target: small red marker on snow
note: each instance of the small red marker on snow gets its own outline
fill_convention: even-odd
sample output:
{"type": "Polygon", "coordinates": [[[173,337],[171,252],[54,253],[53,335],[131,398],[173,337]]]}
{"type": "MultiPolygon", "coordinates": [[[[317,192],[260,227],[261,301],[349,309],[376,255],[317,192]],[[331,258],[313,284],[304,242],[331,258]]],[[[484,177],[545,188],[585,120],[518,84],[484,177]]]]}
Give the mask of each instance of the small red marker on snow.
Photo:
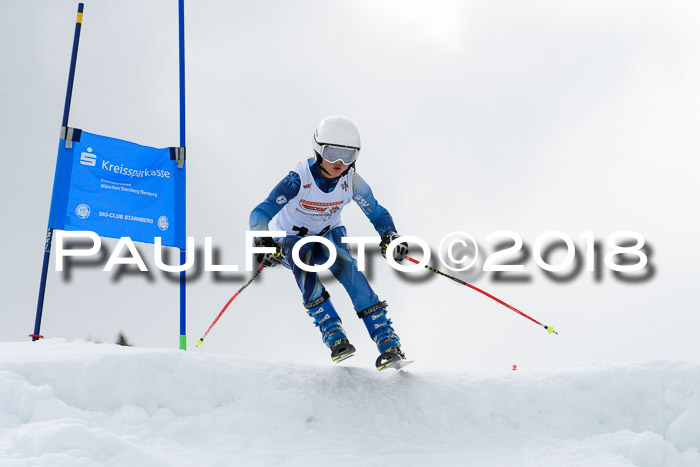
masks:
{"type": "Polygon", "coordinates": [[[514,364],[512,367],[512,370],[515,371],[517,370],[517,365],[514,364]]]}

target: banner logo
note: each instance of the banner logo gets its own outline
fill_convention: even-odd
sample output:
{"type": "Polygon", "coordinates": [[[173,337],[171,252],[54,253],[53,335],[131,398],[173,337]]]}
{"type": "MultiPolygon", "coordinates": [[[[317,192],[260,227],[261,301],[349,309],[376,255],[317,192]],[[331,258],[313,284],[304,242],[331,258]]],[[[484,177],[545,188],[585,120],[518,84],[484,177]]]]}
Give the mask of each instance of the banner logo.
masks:
{"type": "Polygon", "coordinates": [[[165,216],[161,216],[158,220],[157,224],[160,230],[165,231],[168,229],[169,225],[168,218],[165,216]]]}
{"type": "Polygon", "coordinates": [[[96,165],[96,154],[92,154],[92,148],[88,147],[86,152],[82,152],[80,158],[80,164],[93,167],[96,165]]]}
{"type": "Polygon", "coordinates": [[[91,212],[91,211],[89,206],[85,204],[81,204],[76,207],[75,214],[81,219],[85,219],[89,217],[91,212]]]}

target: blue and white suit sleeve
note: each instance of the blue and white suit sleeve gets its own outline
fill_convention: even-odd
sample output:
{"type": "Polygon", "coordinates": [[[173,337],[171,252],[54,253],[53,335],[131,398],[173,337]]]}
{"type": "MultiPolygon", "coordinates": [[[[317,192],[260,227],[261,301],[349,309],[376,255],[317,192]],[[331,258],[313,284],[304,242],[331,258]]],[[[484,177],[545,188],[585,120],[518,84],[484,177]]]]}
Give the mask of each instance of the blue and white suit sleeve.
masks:
{"type": "Polygon", "coordinates": [[[358,205],[373,225],[376,231],[381,235],[389,231],[396,232],[396,228],[389,212],[382,206],[378,202],[375,198],[370,187],[364,179],[355,172],[353,176],[353,199],[358,205]]]}
{"type": "Polygon", "coordinates": [[[299,193],[301,180],[298,172],[290,171],[288,175],[276,185],[264,201],[255,207],[250,216],[249,221],[250,231],[262,231],[269,230],[268,226],[271,219],[292,199],[299,193]]]}

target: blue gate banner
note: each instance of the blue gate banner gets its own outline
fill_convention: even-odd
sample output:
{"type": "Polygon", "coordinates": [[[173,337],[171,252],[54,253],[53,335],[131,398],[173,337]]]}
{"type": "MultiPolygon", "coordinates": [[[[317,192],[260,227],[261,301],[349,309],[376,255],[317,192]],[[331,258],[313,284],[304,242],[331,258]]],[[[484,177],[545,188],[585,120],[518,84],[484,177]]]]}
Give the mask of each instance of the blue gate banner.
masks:
{"type": "Polygon", "coordinates": [[[79,142],[72,141],[72,148],[65,148],[65,141],[60,141],[53,190],[49,223],[50,228],[73,231],[80,230],[93,231],[100,236],[113,238],[128,237],[135,241],[153,243],[155,237],[161,237],[163,245],[184,249],[186,245],[185,166],[178,168],[178,163],[170,158],[170,148],[157,149],[82,131],[79,142]]]}

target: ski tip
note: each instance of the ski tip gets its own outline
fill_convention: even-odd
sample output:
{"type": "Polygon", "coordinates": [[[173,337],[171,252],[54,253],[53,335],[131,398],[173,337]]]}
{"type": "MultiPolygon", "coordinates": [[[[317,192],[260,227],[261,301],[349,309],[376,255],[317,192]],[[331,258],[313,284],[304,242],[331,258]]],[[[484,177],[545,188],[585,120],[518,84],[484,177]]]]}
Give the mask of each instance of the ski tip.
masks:
{"type": "Polygon", "coordinates": [[[415,361],[416,360],[406,360],[402,359],[402,360],[382,366],[381,368],[377,367],[378,370],[381,371],[391,368],[396,370],[399,371],[401,370],[415,361]]]}
{"type": "Polygon", "coordinates": [[[201,338],[196,341],[196,346],[199,347],[203,346],[204,342],[202,338],[201,338]]]}
{"type": "Polygon", "coordinates": [[[334,363],[339,363],[344,361],[354,356],[354,353],[350,353],[350,354],[343,355],[332,359],[334,363]]]}

